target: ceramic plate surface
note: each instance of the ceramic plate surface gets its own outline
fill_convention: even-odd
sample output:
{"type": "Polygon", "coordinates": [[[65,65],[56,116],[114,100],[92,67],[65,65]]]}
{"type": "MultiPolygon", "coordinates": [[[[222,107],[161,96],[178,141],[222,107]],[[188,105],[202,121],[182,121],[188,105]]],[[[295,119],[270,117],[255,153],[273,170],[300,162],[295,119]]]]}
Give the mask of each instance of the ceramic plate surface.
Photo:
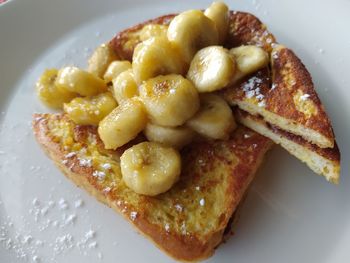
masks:
{"type": "MultiPolygon", "coordinates": [[[[31,129],[31,117],[34,112],[48,112],[47,108],[41,105],[34,93],[34,83],[44,69],[74,64],[85,68],[87,58],[96,46],[112,38],[116,32],[147,19],[192,8],[205,8],[211,1],[178,1],[108,0],[104,1],[64,0],[57,1],[39,0],[13,1],[0,5],[0,262],[174,262],[132,228],[122,217],[98,202],[65,178],[44,154],[35,141],[31,129]]],[[[318,93],[331,117],[342,156],[342,176],[338,187],[328,183],[323,178],[312,173],[306,166],[277,146],[269,153],[252,186],[243,207],[235,235],[226,243],[220,246],[209,262],[312,262],[325,263],[350,262],[350,178],[349,174],[350,148],[350,88],[349,74],[350,66],[350,15],[350,2],[346,0],[328,1],[304,1],[300,0],[282,1],[271,0],[261,1],[228,1],[230,9],[248,11],[258,16],[276,36],[279,42],[293,49],[311,72],[318,93]]]]}

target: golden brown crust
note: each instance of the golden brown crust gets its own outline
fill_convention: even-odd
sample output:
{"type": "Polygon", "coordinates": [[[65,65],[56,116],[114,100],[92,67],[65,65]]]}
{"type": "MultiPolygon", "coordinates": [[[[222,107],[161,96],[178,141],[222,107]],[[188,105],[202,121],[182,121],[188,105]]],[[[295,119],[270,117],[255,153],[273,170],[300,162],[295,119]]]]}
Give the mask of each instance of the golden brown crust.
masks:
{"type": "MultiPolygon", "coordinates": [[[[124,215],[133,225],[153,241],[156,245],[175,258],[186,261],[192,261],[206,258],[214,253],[214,248],[221,242],[224,230],[229,220],[254,176],[256,170],[262,161],[264,154],[272,144],[270,140],[242,126],[236,130],[228,141],[206,142],[199,142],[186,147],[182,154],[183,160],[183,171],[179,183],[168,192],[156,197],[140,197],[138,205],[131,204],[123,194],[117,191],[105,192],[103,186],[93,174],[94,168],[81,166],[77,156],[73,156],[67,159],[68,150],[63,147],[62,140],[67,138],[52,135],[52,121],[56,120],[63,124],[72,122],[63,114],[38,114],[34,116],[33,127],[36,138],[47,154],[64,173],[67,177],[101,201],[124,215]],[[174,198],[183,196],[186,191],[190,192],[198,183],[204,177],[214,169],[222,167],[226,168],[222,173],[227,178],[226,197],[225,204],[214,231],[204,234],[194,232],[180,233],[176,231],[167,231],[162,225],[150,222],[147,216],[154,204],[170,197],[174,198]],[[136,212],[137,216],[130,218],[131,212],[136,212]]],[[[98,138],[95,127],[77,126],[72,129],[74,143],[84,144],[88,138],[97,137],[98,145],[102,143],[98,138]]],[[[203,194],[210,189],[215,188],[223,182],[209,179],[201,186],[203,194]]],[[[111,159],[116,159],[122,153],[118,151],[107,151],[102,154],[111,159]]]]}
{"type": "Polygon", "coordinates": [[[151,19],[122,31],[115,36],[109,43],[116,53],[121,60],[127,60],[131,61],[132,59],[133,51],[135,47],[140,41],[139,39],[132,43],[128,44],[125,44],[130,40],[130,36],[134,33],[142,29],[145,25],[150,24],[168,25],[171,21],[175,14],[168,14],[170,15],[166,15],[153,19],[151,19]]]}
{"type": "Polygon", "coordinates": [[[272,74],[273,78],[272,83],[274,89],[269,92],[269,96],[266,97],[266,109],[270,111],[320,133],[329,140],[328,145],[322,147],[333,147],[334,139],[331,123],[317,94],[314,88],[311,76],[301,61],[292,50],[283,47],[274,50],[271,57],[272,63],[272,74]],[[300,111],[296,105],[295,97],[299,91],[302,94],[307,94],[307,100],[311,101],[317,112],[309,115],[300,111]]]}
{"type": "MultiPolygon", "coordinates": [[[[240,101],[247,101],[246,88],[249,84],[252,88],[248,90],[254,90],[259,87],[259,93],[264,95],[265,94],[269,94],[270,89],[271,85],[270,71],[268,67],[259,70],[248,77],[244,78],[233,86],[223,89],[218,92],[231,106],[236,105],[240,101]]],[[[250,102],[252,103],[258,103],[260,100],[255,101],[250,102]]]]}
{"type": "Polygon", "coordinates": [[[243,45],[255,45],[264,48],[267,52],[271,52],[273,46],[276,42],[276,40],[272,33],[268,31],[265,25],[255,16],[251,14],[243,12],[234,11],[230,11],[230,16],[229,31],[227,39],[224,47],[231,48],[243,45]]]}

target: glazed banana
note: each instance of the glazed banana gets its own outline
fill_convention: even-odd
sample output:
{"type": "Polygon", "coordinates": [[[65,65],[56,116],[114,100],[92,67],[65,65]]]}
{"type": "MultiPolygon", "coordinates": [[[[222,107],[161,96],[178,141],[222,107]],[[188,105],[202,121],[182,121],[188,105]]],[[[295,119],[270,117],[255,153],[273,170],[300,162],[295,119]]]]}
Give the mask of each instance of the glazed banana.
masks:
{"type": "Polygon", "coordinates": [[[118,103],[120,104],[125,100],[129,99],[138,95],[138,87],[135,81],[134,76],[132,69],[129,69],[119,74],[113,81],[113,86],[114,96],[118,103]]]}
{"type": "Polygon", "coordinates": [[[195,133],[189,128],[185,126],[175,127],[169,127],[161,126],[150,123],[148,123],[144,131],[145,136],[149,141],[161,143],[164,145],[176,148],[176,149],[180,149],[184,146],[191,142],[194,137],[195,133]]]}
{"type": "Polygon", "coordinates": [[[121,104],[116,108],[99,123],[98,132],[99,135],[104,144],[106,149],[115,149],[125,144],[137,136],[145,127],[147,123],[147,115],[143,105],[139,100],[133,98],[126,101],[121,104]]]}
{"type": "Polygon", "coordinates": [[[83,96],[92,96],[102,92],[107,91],[107,86],[105,82],[101,79],[93,74],[75,67],[68,66],[63,68],[59,70],[55,83],[56,86],[63,91],[63,90],[77,93],[83,96]]]}
{"type": "Polygon", "coordinates": [[[167,32],[168,26],[166,25],[152,24],[148,24],[143,27],[140,33],[140,40],[143,41],[153,37],[167,37],[167,32]]]}
{"type": "Polygon", "coordinates": [[[240,79],[268,65],[269,61],[269,57],[268,53],[261,48],[253,45],[248,45],[246,46],[242,46],[230,49],[230,53],[235,57],[237,67],[237,71],[233,79],[233,83],[240,79]]]}
{"type": "Polygon", "coordinates": [[[122,177],[127,186],[137,193],[145,195],[154,196],[165,192],[171,188],[174,183],[178,180],[181,172],[181,161],[180,154],[175,149],[152,142],[144,142],[133,146],[124,152],[120,159],[122,177]]]}
{"type": "Polygon", "coordinates": [[[55,82],[57,77],[58,71],[57,69],[48,69],[44,71],[44,72],[36,83],[36,91],[39,98],[46,106],[57,109],[61,109],[64,103],[68,102],[78,95],[78,94],[71,92],[67,90],[62,90],[56,87],[55,82]]]}
{"type": "Polygon", "coordinates": [[[133,55],[133,61],[132,66],[136,82],[140,85],[144,81],[159,75],[173,74],[180,74],[184,73],[184,69],[183,64],[181,57],[166,38],[159,37],[155,37],[147,40],[138,44],[135,48],[133,55]]]}
{"type": "Polygon", "coordinates": [[[214,22],[217,30],[218,31],[219,43],[222,44],[225,42],[226,37],[228,33],[229,25],[229,11],[228,7],[225,3],[221,2],[217,1],[219,2],[214,2],[205,10],[204,14],[214,22]]]}
{"type": "Polygon", "coordinates": [[[74,99],[68,103],[64,103],[64,110],[68,115],[76,124],[83,125],[98,125],[101,120],[110,113],[113,109],[117,107],[117,104],[110,92],[106,92],[100,94],[96,96],[88,97],[79,97],[74,99]]]}
{"type": "Polygon", "coordinates": [[[112,81],[121,73],[129,69],[131,69],[131,63],[128,61],[113,61],[108,67],[103,77],[106,82],[108,83],[112,81]]]}
{"type": "Polygon", "coordinates": [[[180,75],[171,74],[173,75],[159,76],[145,81],[139,88],[140,98],[144,104],[151,122],[158,125],[167,126],[179,126],[183,124],[196,113],[199,107],[199,101],[198,92],[191,82],[180,75]]]}
{"type": "Polygon", "coordinates": [[[189,70],[187,74],[187,78],[192,81],[195,86],[199,92],[209,92],[221,89],[227,86],[232,80],[235,74],[236,68],[234,58],[230,55],[228,50],[222,47],[218,46],[211,46],[202,49],[198,51],[191,62],[189,70]]]}
{"type": "Polygon", "coordinates": [[[213,21],[204,15],[202,11],[198,10],[190,10],[182,13],[174,17],[170,24],[167,32],[167,36],[170,42],[172,42],[181,53],[183,58],[185,62],[189,65],[193,57],[197,51],[204,47],[218,44],[218,32],[215,25],[213,21]]]}
{"type": "Polygon", "coordinates": [[[224,99],[223,99],[217,95],[211,94],[201,94],[200,97],[201,105],[200,109],[195,116],[188,121],[187,125],[192,129],[205,137],[213,139],[227,139],[232,131],[236,128],[236,125],[231,109],[224,99]]]}
{"type": "Polygon", "coordinates": [[[103,78],[104,74],[106,71],[108,67],[111,62],[118,59],[117,55],[115,53],[111,47],[107,44],[102,44],[101,46],[97,47],[91,56],[88,61],[88,72],[89,72],[95,75],[100,78],[103,78]]]}

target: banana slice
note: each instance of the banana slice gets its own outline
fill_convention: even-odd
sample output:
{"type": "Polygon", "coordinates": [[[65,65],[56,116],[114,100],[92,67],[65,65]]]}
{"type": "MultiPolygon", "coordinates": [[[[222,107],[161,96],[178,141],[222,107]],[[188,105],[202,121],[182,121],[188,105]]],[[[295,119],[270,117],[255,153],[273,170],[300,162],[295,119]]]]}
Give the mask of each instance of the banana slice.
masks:
{"type": "Polygon", "coordinates": [[[229,11],[228,7],[225,3],[218,1],[219,2],[214,2],[205,10],[204,14],[214,22],[216,26],[218,33],[219,39],[219,43],[223,44],[224,43],[228,33],[229,23],[229,11]]]}
{"type": "Polygon", "coordinates": [[[172,74],[170,73],[180,74],[184,73],[184,69],[183,64],[181,57],[166,38],[159,37],[155,37],[147,40],[137,45],[134,51],[133,56],[133,61],[132,65],[135,78],[136,82],[140,84],[144,81],[159,75],[172,74]]]}
{"type": "Polygon", "coordinates": [[[121,170],[123,179],[127,186],[137,193],[145,195],[154,196],[168,191],[179,178],[181,171],[181,161],[180,154],[175,149],[152,142],[144,142],[131,147],[125,151],[120,158],[121,170]]]}
{"type": "Polygon", "coordinates": [[[96,95],[99,93],[107,91],[107,87],[105,82],[101,79],[90,73],[80,69],[76,67],[72,67],[68,66],[63,68],[58,71],[58,74],[56,79],[55,84],[59,89],[77,93],[83,96],[91,96],[96,95]]]}
{"type": "Polygon", "coordinates": [[[143,27],[140,33],[140,40],[143,41],[153,37],[167,37],[167,32],[168,26],[166,25],[152,24],[148,24],[143,27]]]}
{"type": "Polygon", "coordinates": [[[213,21],[204,15],[202,11],[196,10],[190,10],[182,13],[173,18],[169,26],[167,34],[169,41],[173,43],[178,49],[181,53],[186,63],[189,65],[193,57],[198,50],[207,46],[214,45],[218,45],[218,32],[215,25],[213,21]]]}
{"type": "Polygon", "coordinates": [[[187,78],[192,81],[199,92],[209,92],[221,89],[228,85],[231,81],[235,74],[236,67],[235,62],[233,58],[225,48],[218,46],[212,46],[201,49],[197,52],[190,65],[189,70],[187,74],[187,78]]]}
{"type": "Polygon", "coordinates": [[[237,71],[234,77],[233,82],[234,82],[268,65],[269,57],[268,53],[261,48],[253,45],[248,45],[246,46],[242,46],[230,49],[230,53],[235,57],[237,67],[237,71]]]}
{"type": "Polygon", "coordinates": [[[110,92],[105,92],[107,93],[102,93],[96,96],[90,97],[83,97],[85,98],[79,97],[74,99],[68,103],[64,103],[64,110],[68,115],[76,124],[83,125],[98,125],[101,120],[110,113],[113,109],[117,107],[117,104],[110,92]]]}
{"type": "Polygon", "coordinates": [[[161,143],[167,146],[173,147],[177,149],[181,149],[184,146],[191,142],[195,134],[191,129],[185,126],[175,127],[166,127],[157,125],[150,123],[148,123],[144,131],[145,136],[149,141],[161,143]]]}
{"type": "Polygon", "coordinates": [[[44,71],[44,72],[36,83],[36,91],[39,98],[46,106],[57,109],[61,109],[64,103],[68,102],[77,96],[78,94],[65,90],[58,89],[55,83],[57,77],[58,71],[57,69],[48,69],[44,71]]]}
{"type": "Polygon", "coordinates": [[[149,117],[154,124],[165,126],[180,126],[195,114],[199,107],[199,99],[197,91],[191,82],[180,75],[171,74],[173,75],[160,76],[147,80],[139,87],[140,97],[144,104],[148,113],[149,117]]]}
{"type": "Polygon", "coordinates": [[[102,78],[108,67],[111,62],[118,59],[118,58],[113,49],[107,44],[102,44],[101,46],[97,47],[91,56],[88,61],[88,72],[89,72],[95,75],[100,78],[102,78]]]}
{"type": "Polygon", "coordinates": [[[113,61],[108,67],[103,77],[106,82],[108,83],[112,81],[114,79],[121,73],[127,70],[132,68],[131,63],[128,61],[113,61]]]}
{"type": "Polygon", "coordinates": [[[113,86],[114,96],[118,103],[120,104],[124,101],[131,98],[139,95],[139,90],[135,81],[134,74],[131,68],[128,70],[123,72],[119,74],[119,76],[114,79],[113,82],[113,86]]]}
{"type": "Polygon", "coordinates": [[[143,105],[138,99],[134,98],[126,101],[121,104],[116,108],[99,123],[98,132],[101,139],[104,143],[106,149],[115,149],[125,144],[137,136],[145,127],[147,123],[147,115],[143,105]]]}
{"type": "Polygon", "coordinates": [[[236,128],[236,125],[231,109],[224,99],[223,99],[217,95],[211,94],[200,94],[201,107],[197,114],[186,123],[192,129],[205,137],[216,139],[227,139],[232,131],[236,128]]]}

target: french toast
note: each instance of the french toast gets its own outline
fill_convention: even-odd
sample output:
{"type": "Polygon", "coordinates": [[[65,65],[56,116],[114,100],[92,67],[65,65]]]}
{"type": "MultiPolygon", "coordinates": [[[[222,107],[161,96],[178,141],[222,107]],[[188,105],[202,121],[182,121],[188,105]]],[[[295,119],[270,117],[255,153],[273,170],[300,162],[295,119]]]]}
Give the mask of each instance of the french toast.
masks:
{"type": "MultiPolygon", "coordinates": [[[[293,52],[276,43],[276,39],[256,17],[248,13],[229,11],[229,28],[224,47],[231,48],[243,45],[254,45],[262,48],[271,56],[272,68],[267,67],[254,73],[246,79],[219,92],[232,106],[238,106],[251,114],[236,109],[236,116],[241,123],[253,129],[240,126],[231,134],[229,140],[203,141],[192,142],[181,151],[182,166],[180,179],[170,190],[155,196],[147,196],[138,194],[128,187],[122,178],[120,157],[127,148],[145,140],[144,136],[138,136],[126,145],[114,150],[107,150],[99,135],[95,126],[77,125],[65,114],[35,114],[33,121],[33,127],[36,138],[47,154],[69,179],[107,205],[119,212],[147,237],[168,254],[179,260],[190,261],[205,259],[213,254],[216,247],[224,240],[238,206],[262,161],[265,154],[272,145],[271,139],[305,162],[317,173],[323,174],[329,181],[337,183],[339,176],[339,151],[335,142],[330,122],[314,89],[310,75],[293,52]],[[292,101],[294,105],[283,105],[292,101]],[[262,117],[250,115],[259,113],[262,117]],[[308,160],[304,155],[310,155],[308,160]]],[[[142,41],[142,31],[146,25],[155,24],[167,27],[176,15],[172,14],[150,20],[125,30],[118,34],[108,43],[118,59],[132,61],[135,46],[142,41]]]]}
{"type": "Polygon", "coordinates": [[[272,145],[270,140],[242,126],[235,130],[228,141],[203,142],[192,143],[182,151],[183,170],[179,182],[166,193],[154,197],[138,195],[126,186],[121,177],[119,158],[126,148],[115,150],[105,150],[102,141],[98,138],[96,126],[78,126],[64,114],[35,114],[33,121],[33,127],[37,140],[47,154],[63,172],[70,179],[77,185],[83,188],[102,202],[119,212],[139,230],[152,240],[156,245],[175,258],[180,260],[191,261],[207,258],[214,253],[214,248],[220,244],[229,221],[251,181],[265,154],[272,145]]]}
{"type": "Polygon", "coordinates": [[[250,78],[248,82],[244,82],[237,88],[229,88],[223,93],[226,99],[233,105],[237,105],[242,109],[254,115],[259,114],[268,122],[288,132],[301,136],[306,140],[322,148],[332,148],[334,145],[334,136],[330,121],[319,98],[314,88],[310,74],[297,56],[289,49],[281,45],[275,45],[271,53],[271,84],[269,74],[267,70],[257,73],[259,76],[250,78]]]}
{"type": "Polygon", "coordinates": [[[340,166],[340,153],[336,141],[333,148],[321,148],[307,141],[300,136],[282,130],[264,121],[262,117],[254,116],[237,108],[235,111],[235,116],[238,121],[244,125],[269,138],[280,145],[297,158],[308,165],[308,167],[316,173],[324,176],[329,181],[336,184],[339,182],[340,166]]]}
{"type": "MultiPolygon", "coordinates": [[[[271,65],[254,73],[247,78],[218,92],[228,103],[254,115],[261,115],[265,121],[273,125],[282,131],[286,131],[291,135],[301,136],[305,145],[311,143],[312,147],[301,147],[298,154],[292,154],[305,162],[304,154],[312,152],[318,157],[318,148],[330,148],[329,152],[333,152],[337,157],[330,167],[335,169],[324,170],[324,162],[314,162],[309,164],[313,171],[319,174],[323,174],[330,182],[338,182],[340,172],[339,165],[340,155],[338,147],[334,147],[335,141],[331,123],[319,98],[314,88],[310,74],[297,56],[290,49],[278,44],[274,36],[258,18],[251,14],[243,12],[230,11],[229,24],[229,32],[224,46],[230,48],[242,45],[254,45],[262,47],[271,56],[271,65]]],[[[125,30],[116,35],[109,43],[116,53],[122,59],[131,60],[134,48],[140,41],[140,33],[145,25],[152,24],[168,25],[176,14],[172,14],[150,20],[125,30]]],[[[276,139],[275,143],[285,146],[276,139]]],[[[249,127],[259,132],[253,125],[249,127]]],[[[291,152],[290,148],[286,149],[291,152]]]]}

